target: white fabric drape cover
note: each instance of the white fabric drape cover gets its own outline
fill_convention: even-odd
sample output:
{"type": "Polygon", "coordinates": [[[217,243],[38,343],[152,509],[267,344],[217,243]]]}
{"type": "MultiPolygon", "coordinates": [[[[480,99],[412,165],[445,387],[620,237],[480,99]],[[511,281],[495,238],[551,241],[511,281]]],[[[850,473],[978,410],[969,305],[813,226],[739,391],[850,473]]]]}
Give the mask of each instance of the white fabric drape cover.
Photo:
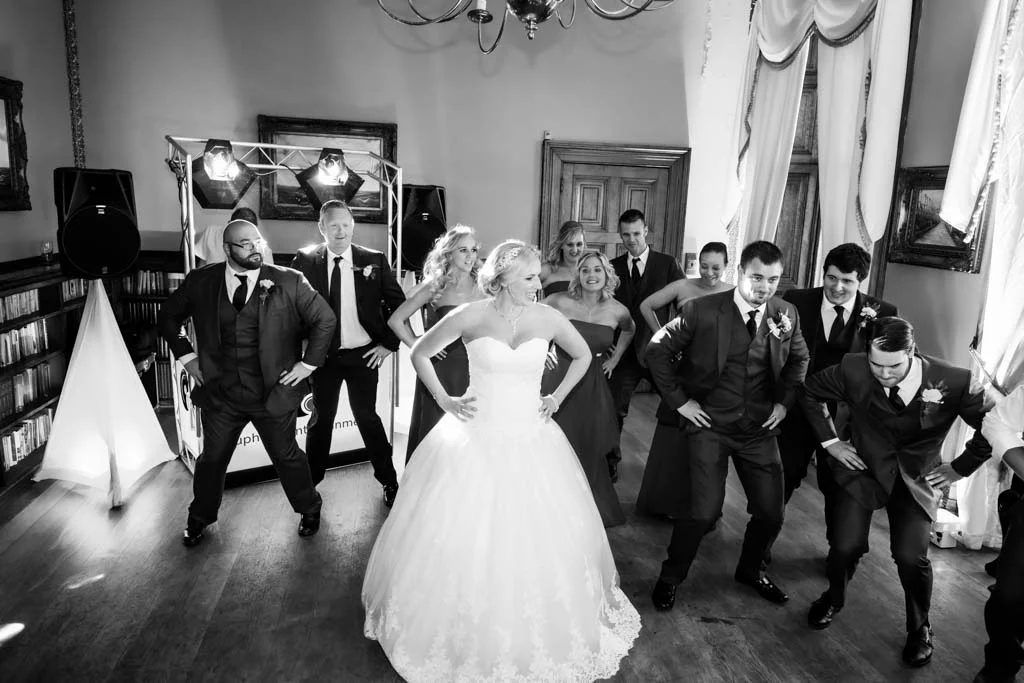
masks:
{"type": "MultiPolygon", "coordinates": [[[[986,219],[991,243],[978,246],[990,250],[983,313],[979,326],[979,356],[985,367],[1008,392],[1019,383],[1024,356],[1022,321],[1024,317],[1024,31],[1021,24],[1024,0],[988,0],[982,19],[962,108],[940,215],[953,226],[971,235],[986,219]]],[[[1008,478],[996,460],[991,460],[969,478],[957,483],[961,543],[970,548],[1001,546],[995,500],[1008,478]]],[[[953,444],[960,448],[972,432],[964,425],[953,444]]]]}
{"type": "Polygon", "coordinates": [[[174,458],[124,342],[102,284],[98,279],[90,283],[88,297],[40,470],[34,476],[34,480],[59,479],[107,490],[114,506],[121,505],[124,495],[143,474],[156,465],[174,458]]]}
{"type": "Polygon", "coordinates": [[[895,168],[901,108],[893,104],[902,102],[908,50],[911,3],[900,0],[764,0],[755,7],[743,87],[738,104],[737,128],[729,158],[737,160],[727,179],[723,220],[730,233],[730,243],[740,246],[755,239],[774,240],[786,185],[808,51],[806,40],[813,30],[819,33],[818,101],[819,186],[821,194],[823,245],[826,250],[841,242],[855,241],[868,246],[883,235],[888,217],[895,168]]]}

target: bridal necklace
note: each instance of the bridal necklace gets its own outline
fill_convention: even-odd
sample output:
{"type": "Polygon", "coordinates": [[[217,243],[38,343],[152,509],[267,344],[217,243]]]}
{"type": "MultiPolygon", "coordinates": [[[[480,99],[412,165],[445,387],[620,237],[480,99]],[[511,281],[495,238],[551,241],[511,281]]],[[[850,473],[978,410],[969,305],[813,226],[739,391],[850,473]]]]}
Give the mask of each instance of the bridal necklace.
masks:
{"type": "Polygon", "coordinates": [[[513,305],[513,309],[518,307],[518,312],[514,313],[506,313],[500,310],[495,300],[492,299],[491,303],[493,308],[502,319],[511,326],[513,340],[517,337],[519,320],[524,312],[526,308],[525,304],[513,305]]]}

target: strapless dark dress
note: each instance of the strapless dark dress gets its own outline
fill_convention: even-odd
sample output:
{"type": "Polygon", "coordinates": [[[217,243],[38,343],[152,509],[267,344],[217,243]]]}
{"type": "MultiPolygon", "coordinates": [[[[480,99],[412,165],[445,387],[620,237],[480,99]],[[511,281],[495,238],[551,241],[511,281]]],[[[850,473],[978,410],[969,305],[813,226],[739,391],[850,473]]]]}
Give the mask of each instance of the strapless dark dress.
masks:
{"type": "Polygon", "coordinates": [[[555,281],[544,287],[542,291],[543,297],[549,296],[552,294],[567,291],[570,283],[564,280],[562,281],[555,281]]]}
{"type": "MultiPolygon", "coordinates": [[[[444,413],[421,381],[417,378],[410,421],[406,461],[408,462],[416,448],[429,431],[438,423],[444,413]]],[[[469,372],[467,351],[460,338],[445,348],[446,356],[442,360],[432,359],[435,370],[442,385],[450,396],[462,396],[469,387],[469,372]]],[[[427,308],[428,313],[426,323],[429,328],[457,306],[442,306],[435,309],[427,308]]]]}
{"type": "MultiPolygon", "coordinates": [[[[593,355],[593,359],[585,375],[564,400],[554,419],[562,429],[577,455],[585,473],[605,527],[620,525],[625,522],[625,516],[610,477],[606,455],[618,445],[619,434],[614,401],[609,384],[601,366],[604,355],[614,342],[614,329],[606,325],[573,320],[572,323],[585,339],[593,355]]],[[[546,370],[542,380],[542,394],[551,393],[561,383],[571,361],[570,357],[559,349],[557,368],[546,370]]]]}

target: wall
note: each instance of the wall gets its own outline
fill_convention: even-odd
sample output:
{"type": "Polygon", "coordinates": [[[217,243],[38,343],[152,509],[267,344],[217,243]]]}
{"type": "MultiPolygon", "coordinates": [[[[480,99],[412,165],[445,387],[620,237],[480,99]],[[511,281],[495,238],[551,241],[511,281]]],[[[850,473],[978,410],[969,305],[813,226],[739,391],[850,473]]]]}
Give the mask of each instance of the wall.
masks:
{"type": "MultiPolygon", "coordinates": [[[[925,0],[923,6],[901,167],[948,166],[950,159],[984,3],[958,0],[925,0]]],[[[983,276],[901,264],[887,264],[883,297],[898,306],[900,313],[914,323],[921,350],[963,365],[969,362],[968,347],[974,335],[979,310],[983,300],[983,276]]]]}
{"type": "Polygon", "coordinates": [[[39,256],[42,239],[56,239],[56,213],[52,183],[52,172],[55,167],[74,165],[68,111],[68,98],[61,3],[56,1],[20,0],[0,0],[0,76],[23,82],[23,120],[26,134],[28,157],[27,172],[32,210],[0,213],[0,261],[39,256]]]}
{"type": "MultiPolygon", "coordinates": [[[[712,57],[707,79],[700,79],[706,4],[687,0],[655,14],[623,22],[600,21],[581,8],[570,31],[546,22],[532,43],[512,19],[495,54],[479,55],[474,27],[464,19],[439,26],[414,29],[391,22],[372,2],[313,0],[288,5],[270,0],[181,0],[171,12],[166,3],[149,0],[92,0],[77,7],[89,165],[127,168],[134,172],[140,221],[147,244],[174,244],[178,218],[174,180],[165,163],[164,134],[255,140],[257,114],[398,122],[398,156],[407,181],[446,185],[450,220],[476,225],[487,246],[510,236],[536,241],[539,213],[541,142],[546,130],[556,139],[693,146],[686,248],[719,237],[720,183],[714,177],[732,118],[745,38],[748,2],[741,0],[714,3],[712,57]]],[[[268,221],[265,230],[276,251],[288,251],[318,238],[313,224],[268,221]]],[[[360,225],[356,239],[368,244],[384,244],[381,226],[360,225]]],[[[227,212],[203,211],[198,225],[224,221],[227,212]]],[[[259,194],[254,187],[243,203],[256,205],[259,194]]]]}

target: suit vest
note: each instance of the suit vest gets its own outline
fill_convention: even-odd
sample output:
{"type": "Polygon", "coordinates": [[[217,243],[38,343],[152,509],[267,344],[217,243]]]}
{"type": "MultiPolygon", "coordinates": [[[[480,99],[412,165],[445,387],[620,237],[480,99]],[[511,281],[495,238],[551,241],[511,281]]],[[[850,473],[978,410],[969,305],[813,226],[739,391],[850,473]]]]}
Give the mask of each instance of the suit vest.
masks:
{"type": "Polygon", "coordinates": [[[725,428],[745,418],[759,426],[768,416],[773,408],[772,393],[772,383],[766,323],[764,319],[753,339],[749,337],[745,324],[738,311],[733,305],[732,312],[734,317],[726,361],[716,385],[707,395],[702,405],[716,427],[725,428]]]}
{"type": "Polygon", "coordinates": [[[219,366],[222,371],[218,385],[223,399],[232,404],[247,407],[261,407],[265,401],[263,380],[258,352],[259,318],[259,297],[254,293],[240,312],[236,312],[233,304],[221,302],[219,309],[220,344],[218,351],[219,366]]]}
{"type": "MultiPolygon", "coordinates": [[[[839,363],[844,355],[850,351],[856,331],[856,323],[852,314],[844,326],[840,335],[833,343],[829,343],[826,331],[823,324],[816,324],[817,333],[814,338],[811,350],[811,362],[807,372],[808,376],[839,363]]],[[[818,316],[818,322],[820,323],[821,314],[819,309],[818,316]]]]}

